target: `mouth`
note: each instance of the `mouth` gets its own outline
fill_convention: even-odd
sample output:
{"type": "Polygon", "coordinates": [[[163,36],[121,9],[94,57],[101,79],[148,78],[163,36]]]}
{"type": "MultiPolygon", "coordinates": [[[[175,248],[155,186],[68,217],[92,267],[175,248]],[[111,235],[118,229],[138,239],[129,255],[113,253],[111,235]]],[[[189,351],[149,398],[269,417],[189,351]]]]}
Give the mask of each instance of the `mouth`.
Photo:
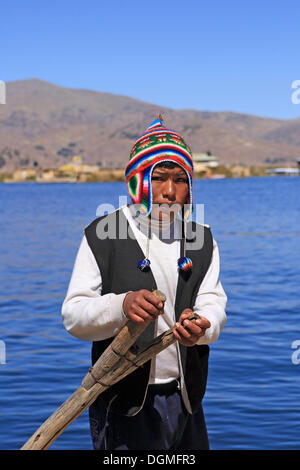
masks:
{"type": "Polygon", "coordinates": [[[175,211],[180,209],[181,207],[182,206],[178,203],[170,203],[162,202],[164,203],[160,203],[154,204],[155,208],[156,206],[158,210],[163,211],[169,211],[171,209],[175,210],[175,211]]]}
{"type": "Polygon", "coordinates": [[[172,221],[176,214],[180,211],[181,207],[180,204],[176,203],[170,203],[172,204],[166,203],[158,203],[153,205],[152,210],[152,214],[155,218],[164,219],[168,219],[172,221]]]}

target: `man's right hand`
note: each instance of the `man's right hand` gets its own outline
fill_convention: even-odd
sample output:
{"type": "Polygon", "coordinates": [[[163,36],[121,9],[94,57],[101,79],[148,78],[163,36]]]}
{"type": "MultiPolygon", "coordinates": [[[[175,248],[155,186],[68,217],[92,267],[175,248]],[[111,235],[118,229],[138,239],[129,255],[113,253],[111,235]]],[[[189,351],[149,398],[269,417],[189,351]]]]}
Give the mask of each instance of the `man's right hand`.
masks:
{"type": "Polygon", "coordinates": [[[138,322],[151,321],[155,321],[159,315],[163,313],[163,302],[154,294],[152,292],[145,289],[140,290],[127,293],[123,302],[123,311],[127,318],[133,321],[138,322]]]}

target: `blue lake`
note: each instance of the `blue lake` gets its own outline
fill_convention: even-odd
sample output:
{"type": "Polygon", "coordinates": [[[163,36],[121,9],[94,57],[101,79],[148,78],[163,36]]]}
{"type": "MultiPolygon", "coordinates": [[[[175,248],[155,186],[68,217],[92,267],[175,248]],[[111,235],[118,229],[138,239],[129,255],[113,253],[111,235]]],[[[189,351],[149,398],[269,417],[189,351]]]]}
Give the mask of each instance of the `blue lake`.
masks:
{"type": "MultiPolygon", "coordinates": [[[[300,177],[263,177],[242,179],[199,180],[194,182],[194,202],[205,204],[205,223],[209,224],[218,243],[221,257],[221,280],[228,297],[226,325],[218,341],[212,344],[207,389],[203,404],[206,417],[211,449],[300,449],[300,414],[299,405],[300,383],[300,320],[300,177]]],[[[54,184],[20,183],[16,184],[0,184],[1,243],[0,260],[0,350],[0,449],[19,449],[49,415],[78,387],[90,364],[90,343],[78,340],[65,331],[61,319],[61,305],[65,297],[75,258],[85,227],[95,218],[97,206],[105,202],[118,207],[119,195],[127,195],[125,183],[54,184]]],[[[50,449],[92,449],[86,411],[56,440],[50,449]]]]}

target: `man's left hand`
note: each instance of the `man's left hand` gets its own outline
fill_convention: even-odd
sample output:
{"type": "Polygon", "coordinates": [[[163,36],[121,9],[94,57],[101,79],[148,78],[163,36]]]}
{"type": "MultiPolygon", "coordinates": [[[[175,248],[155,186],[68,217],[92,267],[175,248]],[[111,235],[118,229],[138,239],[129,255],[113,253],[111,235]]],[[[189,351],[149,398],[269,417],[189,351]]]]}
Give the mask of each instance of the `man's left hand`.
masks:
{"type": "Polygon", "coordinates": [[[176,324],[176,328],[174,329],[173,333],[177,340],[182,344],[186,346],[194,346],[197,342],[205,333],[206,329],[211,326],[210,322],[205,317],[201,316],[196,320],[192,322],[187,319],[194,312],[188,308],[181,313],[179,320],[176,324]]]}

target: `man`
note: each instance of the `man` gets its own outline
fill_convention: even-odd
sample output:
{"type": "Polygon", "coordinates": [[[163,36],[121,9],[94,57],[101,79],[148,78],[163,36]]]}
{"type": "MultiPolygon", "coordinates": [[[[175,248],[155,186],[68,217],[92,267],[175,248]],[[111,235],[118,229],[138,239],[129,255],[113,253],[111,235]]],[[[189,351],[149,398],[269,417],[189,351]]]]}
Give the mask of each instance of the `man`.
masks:
{"type": "Polygon", "coordinates": [[[112,213],[96,219],[87,227],[78,252],[69,287],[62,309],[64,325],[69,332],[80,339],[92,341],[92,364],[96,361],[128,319],[135,322],[148,322],[148,325],[135,344],[140,347],[176,324],[174,335],[177,341],[132,373],[102,393],[90,408],[90,423],[94,449],[125,450],[193,450],[209,448],[207,433],[201,402],[205,392],[209,349],[208,344],[217,340],[226,320],[225,308],[227,299],[219,279],[219,258],[218,247],[208,226],[188,222],[192,207],[192,186],[193,164],[190,148],[178,133],[166,128],[160,115],[133,146],[125,174],[128,191],[134,204],[123,206],[112,213]],[[165,305],[152,293],[155,288],[167,295],[165,305]],[[191,230],[200,228],[201,244],[198,237],[190,238],[191,230]],[[200,318],[193,322],[187,319],[193,311],[200,318]],[[114,236],[103,237],[104,224],[108,227],[107,233],[114,236]],[[129,235],[124,238],[124,225],[129,235]],[[110,232],[110,227],[115,227],[115,233],[110,232]]]}

